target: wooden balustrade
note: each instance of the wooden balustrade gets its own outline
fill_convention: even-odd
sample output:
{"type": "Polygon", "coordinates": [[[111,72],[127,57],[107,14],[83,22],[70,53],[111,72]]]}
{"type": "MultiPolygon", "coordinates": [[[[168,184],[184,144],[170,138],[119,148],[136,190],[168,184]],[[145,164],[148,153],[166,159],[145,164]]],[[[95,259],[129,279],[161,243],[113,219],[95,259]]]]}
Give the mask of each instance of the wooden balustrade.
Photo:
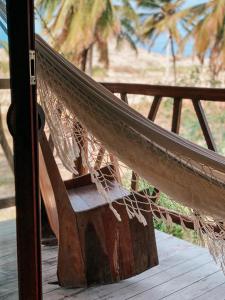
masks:
{"type": "Polygon", "coordinates": [[[8,79],[0,79],[0,90],[5,89],[10,89],[10,80],[8,79]]]}
{"type": "MultiPolygon", "coordinates": [[[[225,89],[202,88],[188,87],[181,87],[165,86],[141,84],[113,83],[101,83],[112,92],[120,95],[121,100],[128,104],[128,95],[142,95],[154,97],[147,118],[154,122],[163,99],[168,98],[173,98],[173,108],[171,124],[171,131],[179,135],[179,132],[181,123],[182,107],[184,98],[191,101],[198,120],[206,143],[209,149],[216,152],[216,145],[211,131],[201,102],[204,101],[221,102],[225,102],[225,89]]],[[[173,213],[166,209],[162,208],[160,212],[164,215],[169,214],[174,223],[180,224],[181,220],[179,214],[173,213]]],[[[101,164],[105,150],[104,148],[100,148],[95,167],[98,168],[101,164]]],[[[131,181],[131,186],[134,190],[138,190],[137,178],[137,174],[133,171],[131,181]]],[[[10,89],[10,83],[8,79],[0,79],[0,89],[10,89]]],[[[192,222],[189,218],[185,216],[185,223],[188,228],[193,229],[194,227],[192,222]]],[[[159,192],[156,188],[153,192],[159,192]]],[[[215,232],[220,229],[215,228],[215,232]]]]}
{"type": "Polygon", "coordinates": [[[171,131],[177,134],[179,134],[180,126],[181,115],[182,107],[182,98],[178,97],[176,97],[174,98],[173,107],[172,122],[171,131]]]}
{"type": "Polygon", "coordinates": [[[129,94],[144,95],[164,97],[172,97],[170,98],[180,97],[184,99],[192,99],[196,102],[199,98],[204,101],[212,101],[225,102],[225,89],[217,88],[218,89],[210,88],[186,87],[169,86],[155,85],[142,84],[122,83],[107,83],[105,82],[101,84],[114,93],[125,94],[123,95],[129,94]]]}
{"type": "Polygon", "coordinates": [[[201,101],[225,102],[225,89],[220,89],[188,87],[184,87],[162,86],[141,84],[111,83],[102,83],[105,87],[111,91],[111,92],[120,94],[122,100],[128,103],[128,95],[139,95],[154,96],[153,101],[149,111],[148,117],[151,121],[155,121],[160,105],[163,99],[168,98],[173,98],[173,107],[172,120],[171,131],[175,133],[179,134],[181,119],[183,99],[189,100],[192,104],[198,120],[206,143],[209,149],[215,151],[217,150],[215,142],[202,105],[201,101]]]}
{"type": "Polygon", "coordinates": [[[159,109],[159,107],[161,103],[162,97],[160,96],[155,96],[153,100],[153,102],[148,115],[148,119],[149,119],[154,122],[159,109]]]}
{"type": "MultiPolygon", "coordinates": [[[[179,134],[181,122],[182,108],[183,100],[186,99],[191,101],[198,120],[206,143],[209,149],[216,152],[216,145],[210,128],[203,108],[201,102],[202,101],[225,102],[225,89],[198,88],[163,86],[159,86],[140,84],[107,83],[102,83],[107,89],[116,94],[120,94],[121,99],[127,103],[128,103],[128,95],[142,95],[154,97],[147,118],[154,122],[156,118],[160,105],[162,102],[163,98],[173,98],[173,106],[171,130],[173,133],[179,134]]],[[[165,216],[170,215],[172,222],[181,225],[181,216],[177,213],[172,212],[164,208],[158,208],[158,218],[161,214],[165,216]]],[[[191,219],[185,216],[182,216],[183,221],[187,228],[194,229],[194,225],[191,219]]],[[[138,184],[133,182],[137,179],[137,175],[133,171],[131,182],[131,187],[136,191],[138,184]]],[[[214,231],[218,233],[219,228],[215,226],[214,231]]],[[[154,192],[159,192],[155,187],[154,192]]]]}
{"type": "Polygon", "coordinates": [[[212,135],[209,125],[206,118],[204,110],[200,101],[201,100],[195,100],[197,101],[192,100],[193,105],[198,119],[205,139],[207,145],[210,150],[216,151],[216,147],[215,142],[212,135]]]}

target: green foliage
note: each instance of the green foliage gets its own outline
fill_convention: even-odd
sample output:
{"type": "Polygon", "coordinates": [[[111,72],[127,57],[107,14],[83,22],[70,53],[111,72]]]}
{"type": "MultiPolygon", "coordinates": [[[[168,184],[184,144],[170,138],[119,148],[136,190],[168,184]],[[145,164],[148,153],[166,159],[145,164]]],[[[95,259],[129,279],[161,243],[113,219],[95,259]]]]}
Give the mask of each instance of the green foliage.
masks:
{"type": "MultiPolygon", "coordinates": [[[[194,39],[194,51],[202,64],[204,63],[206,55],[209,55],[209,69],[212,75],[210,81],[211,86],[219,86],[220,82],[216,79],[219,72],[225,68],[225,0],[214,0],[206,1],[202,4],[194,5],[189,8],[183,8],[184,0],[135,0],[141,12],[137,14],[130,0],[123,0],[116,2],[109,0],[35,0],[38,13],[41,18],[43,27],[53,41],[54,46],[76,64],[82,59],[83,51],[87,50],[95,44],[97,45],[100,53],[100,60],[104,62],[107,68],[109,62],[108,45],[110,38],[115,37],[119,49],[126,40],[134,50],[137,51],[137,41],[141,40],[147,44],[151,48],[162,33],[167,33],[168,38],[165,41],[165,46],[170,45],[171,54],[173,58],[174,79],[175,83],[181,84],[185,80],[176,76],[176,61],[177,51],[175,50],[174,43],[178,46],[179,53],[183,52],[184,47],[191,37],[194,39]],[[186,32],[186,37],[181,36],[179,26],[182,26],[186,32]]],[[[193,75],[196,79],[195,84],[199,84],[197,76],[193,75]]],[[[198,72],[197,69],[192,72],[198,72]]]]}
{"type": "MultiPolygon", "coordinates": [[[[195,231],[191,230],[185,229],[181,226],[173,223],[170,226],[162,220],[156,219],[154,219],[154,228],[156,229],[172,235],[178,238],[184,239],[189,241],[193,243],[199,243],[197,235],[195,231]]],[[[161,193],[159,198],[157,204],[163,207],[174,211],[180,213],[184,215],[188,215],[188,209],[180,204],[172,200],[170,197],[163,193],[161,193]]],[[[143,189],[147,190],[149,194],[152,194],[154,187],[144,180],[139,181],[139,186],[140,190],[143,189]]]]}
{"type": "MultiPolygon", "coordinates": [[[[169,226],[162,220],[154,219],[154,228],[182,239],[183,238],[185,238],[193,242],[197,242],[196,241],[195,239],[192,240],[192,236],[194,237],[194,233],[191,233],[186,230],[185,230],[179,225],[173,224],[169,226]]],[[[157,204],[163,207],[185,215],[189,214],[188,213],[188,209],[176,202],[172,200],[171,199],[170,197],[163,193],[160,193],[160,196],[157,202],[157,204]]],[[[144,190],[143,189],[147,190],[149,194],[152,194],[154,187],[150,185],[147,181],[143,180],[139,181],[139,186],[140,190],[144,190]]]]}
{"type": "Polygon", "coordinates": [[[186,230],[181,227],[181,226],[176,224],[172,224],[170,227],[161,220],[155,220],[154,218],[154,228],[161,231],[172,235],[178,238],[183,239],[195,244],[200,244],[197,233],[195,231],[187,229],[186,230]]]}
{"type": "Polygon", "coordinates": [[[180,213],[186,215],[188,214],[188,209],[186,208],[182,205],[172,200],[170,197],[163,193],[162,194],[161,192],[160,197],[157,203],[161,206],[169,209],[180,213]]]}
{"type": "Polygon", "coordinates": [[[172,235],[178,238],[183,239],[184,237],[183,228],[181,226],[174,224],[170,226],[166,225],[162,220],[158,221],[159,220],[154,220],[154,228],[161,231],[172,235]]]}
{"type": "Polygon", "coordinates": [[[106,69],[102,67],[98,66],[94,66],[93,68],[92,75],[95,77],[103,77],[103,79],[106,75],[106,69]]]}
{"type": "MultiPolygon", "coordinates": [[[[178,238],[184,239],[189,241],[193,243],[199,243],[196,232],[192,230],[185,229],[181,226],[174,223],[170,225],[166,224],[163,220],[158,220],[154,219],[154,227],[159,230],[172,235],[178,238]]],[[[180,204],[174,201],[164,193],[160,193],[160,200],[159,198],[158,204],[163,207],[174,211],[180,213],[184,215],[188,215],[188,209],[180,204]]]]}
{"type": "Polygon", "coordinates": [[[69,59],[78,65],[82,64],[82,60],[86,60],[85,55],[85,51],[87,51],[96,44],[100,54],[100,61],[105,63],[106,68],[109,64],[108,49],[108,42],[111,37],[116,37],[118,46],[120,46],[124,40],[128,41],[132,48],[137,52],[136,44],[134,38],[136,33],[135,29],[136,19],[136,14],[128,0],[121,0],[122,4],[116,4],[114,5],[112,0],[66,0],[62,1],[56,0],[52,1],[46,0],[36,0],[36,8],[40,17],[44,28],[53,40],[53,44],[56,49],[60,51],[69,59]]]}
{"type": "Polygon", "coordinates": [[[184,41],[184,43],[188,41],[190,37],[194,39],[194,49],[196,54],[200,60],[203,65],[205,58],[209,53],[209,68],[211,72],[212,76],[212,86],[219,83],[214,81],[219,72],[225,68],[225,0],[212,0],[210,1],[205,1],[205,3],[191,7],[188,14],[189,31],[184,41]]]}
{"type": "Polygon", "coordinates": [[[173,62],[174,82],[176,83],[177,79],[176,72],[176,53],[174,43],[176,42],[177,45],[179,45],[181,41],[181,36],[180,31],[178,27],[179,23],[181,25],[185,24],[186,17],[188,12],[181,7],[185,1],[183,0],[165,0],[161,1],[157,0],[137,0],[138,6],[143,9],[144,12],[140,14],[140,18],[142,22],[140,32],[141,37],[149,42],[150,48],[154,45],[159,36],[163,33],[167,33],[168,39],[165,39],[165,46],[170,45],[171,54],[173,58],[173,62]]]}

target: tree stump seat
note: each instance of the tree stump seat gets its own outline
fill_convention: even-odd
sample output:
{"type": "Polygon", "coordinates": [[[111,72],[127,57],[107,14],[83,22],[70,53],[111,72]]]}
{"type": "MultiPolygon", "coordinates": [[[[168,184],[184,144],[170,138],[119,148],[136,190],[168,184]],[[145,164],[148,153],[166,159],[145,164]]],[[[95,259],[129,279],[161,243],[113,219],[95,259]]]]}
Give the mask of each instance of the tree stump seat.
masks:
{"type": "MultiPolygon", "coordinates": [[[[97,190],[96,185],[92,183],[90,174],[85,175],[77,177],[73,179],[64,182],[69,196],[70,202],[75,213],[83,213],[87,211],[92,210],[101,206],[107,205],[106,200],[101,196],[97,190]]],[[[119,186],[116,182],[111,180],[109,169],[114,167],[110,165],[110,166],[102,168],[101,171],[107,179],[108,181],[107,186],[111,188],[109,190],[107,193],[109,196],[110,201],[114,201],[122,198],[130,194],[126,189],[119,186]]]]}
{"type": "MultiPolygon", "coordinates": [[[[57,166],[45,136],[41,139],[40,160],[40,184],[43,199],[50,224],[58,240],[58,268],[57,272],[58,276],[59,284],[66,287],[82,287],[94,284],[101,284],[112,283],[138,274],[158,264],[158,260],[152,216],[150,213],[144,214],[148,225],[144,226],[135,219],[129,219],[125,206],[119,204],[124,196],[128,196],[129,192],[125,189],[119,187],[117,183],[111,179],[111,187],[108,192],[112,200],[112,204],[121,217],[121,222],[117,219],[109,206],[98,192],[96,186],[92,183],[90,174],[85,175],[63,182],[57,166]]],[[[100,169],[107,177],[108,167],[105,167],[100,169]]]]}

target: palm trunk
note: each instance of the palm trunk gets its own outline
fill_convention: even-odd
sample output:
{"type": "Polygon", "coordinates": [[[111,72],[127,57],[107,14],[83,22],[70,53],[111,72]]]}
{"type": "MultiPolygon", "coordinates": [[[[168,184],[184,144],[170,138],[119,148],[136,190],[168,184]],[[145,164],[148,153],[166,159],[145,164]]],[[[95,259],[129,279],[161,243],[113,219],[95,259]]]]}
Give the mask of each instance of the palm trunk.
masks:
{"type": "Polygon", "coordinates": [[[93,66],[93,45],[91,45],[89,49],[89,54],[88,57],[89,55],[88,73],[91,77],[92,76],[93,66]]]}
{"type": "Polygon", "coordinates": [[[165,73],[165,80],[167,83],[169,76],[170,78],[170,40],[168,36],[168,41],[166,47],[166,65],[165,70],[166,68],[165,73]]]}
{"type": "MultiPolygon", "coordinates": [[[[79,140],[78,142],[80,149],[80,154],[76,161],[75,162],[75,166],[78,172],[78,175],[81,176],[87,174],[88,171],[87,168],[83,162],[82,156],[81,153],[82,147],[84,151],[84,155],[85,155],[87,159],[88,155],[88,143],[87,134],[85,130],[80,138],[79,136],[79,140]]],[[[82,71],[85,72],[86,72],[87,63],[88,59],[89,47],[88,49],[84,49],[81,55],[81,59],[80,66],[82,71]]],[[[75,125],[80,126],[80,130],[82,131],[82,125],[78,124],[75,125]]]]}
{"type": "Polygon", "coordinates": [[[176,58],[174,46],[174,41],[171,33],[170,31],[169,39],[170,37],[171,52],[173,60],[173,64],[174,80],[175,85],[177,81],[176,66],[176,58]]]}
{"type": "Polygon", "coordinates": [[[87,62],[88,54],[88,50],[90,49],[84,49],[81,55],[81,69],[84,73],[86,70],[87,62]]]}

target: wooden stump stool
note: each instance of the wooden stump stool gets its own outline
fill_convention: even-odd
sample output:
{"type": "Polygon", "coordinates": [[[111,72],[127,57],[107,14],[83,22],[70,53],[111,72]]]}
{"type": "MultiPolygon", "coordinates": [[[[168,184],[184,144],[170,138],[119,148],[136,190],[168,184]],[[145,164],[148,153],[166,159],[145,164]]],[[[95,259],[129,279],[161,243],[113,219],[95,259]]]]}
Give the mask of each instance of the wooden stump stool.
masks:
{"type": "MultiPolygon", "coordinates": [[[[40,156],[39,160],[40,166],[40,185],[43,198],[50,225],[58,241],[58,276],[59,284],[66,287],[81,287],[93,284],[108,283],[112,283],[138,274],[158,264],[158,260],[152,215],[149,212],[144,214],[148,226],[144,226],[135,219],[130,220],[124,206],[116,203],[122,201],[122,197],[127,196],[131,197],[126,189],[121,189],[115,181],[111,181],[108,192],[113,206],[117,211],[123,221],[118,221],[108,204],[106,204],[97,190],[96,185],[92,183],[90,174],[82,176],[63,182],[51,151],[44,135],[41,143],[40,156]]],[[[105,176],[110,175],[109,171],[109,167],[105,167],[100,170],[105,176]]],[[[113,176],[109,176],[109,180],[113,176]]]]}
{"type": "Polygon", "coordinates": [[[92,209],[84,210],[81,212],[77,212],[77,223],[79,235],[79,240],[84,258],[86,283],[88,285],[96,283],[112,283],[120,280],[125,279],[140,273],[158,264],[158,259],[152,217],[149,213],[145,215],[148,225],[144,226],[135,219],[130,220],[127,214],[125,207],[114,203],[114,206],[121,217],[122,221],[118,221],[109,206],[105,205],[92,209]]]}
{"type": "MultiPolygon", "coordinates": [[[[85,285],[113,283],[140,273],[158,264],[158,260],[154,230],[152,216],[149,212],[144,214],[147,222],[147,226],[140,224],[136,218],[130,220],[124,206],[113,202],[113,206],[117,211],[123,221],[118,221],[108,204],[105,203],[96,188],[95,184],[91,183],[90,174],[85,176],[65,182],[71,205],[76,215],[78,235],[77,243],[79,243],[81,249],[84,265],[84,271],[85,285]]],[[[121,191],[121,188],[113,181],[109,191],[111,200],[121,201],[122,196],[127,196],[130,194],[125,189],[121,191]]]]}

